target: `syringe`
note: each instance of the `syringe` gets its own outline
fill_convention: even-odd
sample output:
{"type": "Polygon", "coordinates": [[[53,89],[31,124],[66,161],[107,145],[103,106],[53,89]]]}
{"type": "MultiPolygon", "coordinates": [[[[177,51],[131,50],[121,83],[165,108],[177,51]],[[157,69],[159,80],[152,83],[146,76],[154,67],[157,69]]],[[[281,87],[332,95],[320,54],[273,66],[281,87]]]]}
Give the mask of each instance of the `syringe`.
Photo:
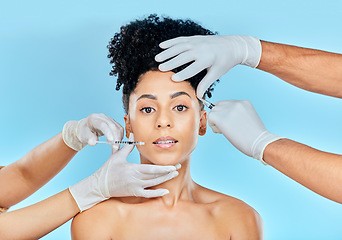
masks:
{"type": "Polygon", "coordinates": [[[204,104],[206,106],[210,109],[211,109],[216,106],[212,103],[204,99],[200,99],[204,104]]]}
{"type": "Polygon", "coordinates": [[[110,145],[114,145],[117,144],[122,145],[120,144],[129,145],[142,145],[146,144],[144,142],[128,141],[96,141],[96,143],[102,143],[110,145]]]}

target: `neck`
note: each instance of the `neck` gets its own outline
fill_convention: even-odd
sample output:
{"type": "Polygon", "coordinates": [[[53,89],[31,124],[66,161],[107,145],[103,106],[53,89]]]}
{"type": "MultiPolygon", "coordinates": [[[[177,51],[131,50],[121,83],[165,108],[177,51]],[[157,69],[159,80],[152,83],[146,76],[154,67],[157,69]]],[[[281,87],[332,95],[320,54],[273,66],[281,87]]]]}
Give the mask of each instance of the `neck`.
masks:
{"type": "Polygon", "coordinates": [[[182,167],[178,170],[179,174],[178,176],[168,181],[163,183],[156,186],[151,187],[150,189],[168,189],[170,193],[158,198],[157,199],[157,200],[162,202],[165,206],[169,207],[173,207],[176,206],[179,201],[191,201],[193,200],[192,195],[195,184],[192,179],[191,177],[190,170],[190,158],[182,162],[182,167]]]}

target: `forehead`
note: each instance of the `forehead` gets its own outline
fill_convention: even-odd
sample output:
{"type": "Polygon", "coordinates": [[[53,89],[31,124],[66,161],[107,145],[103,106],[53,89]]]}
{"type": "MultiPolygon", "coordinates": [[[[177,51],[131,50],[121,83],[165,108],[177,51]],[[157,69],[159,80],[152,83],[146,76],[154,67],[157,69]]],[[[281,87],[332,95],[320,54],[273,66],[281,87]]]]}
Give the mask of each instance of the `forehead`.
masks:
{"type": "Polygon", "coordinates": [[[171,80],[171,76],[175,73],[168,71],[170,72],[153,71],[149,71],[144,74],[140,76],[138,83],[133,93],[137,95],[146,94],[151,94],[163,96],[168,96],[173,93],[182,91],[187,93],[192,97],[190,98],[196,99],[196,95],[194,89],[189,82],[185,81],[179,82],[175,82],[171,80]]]}

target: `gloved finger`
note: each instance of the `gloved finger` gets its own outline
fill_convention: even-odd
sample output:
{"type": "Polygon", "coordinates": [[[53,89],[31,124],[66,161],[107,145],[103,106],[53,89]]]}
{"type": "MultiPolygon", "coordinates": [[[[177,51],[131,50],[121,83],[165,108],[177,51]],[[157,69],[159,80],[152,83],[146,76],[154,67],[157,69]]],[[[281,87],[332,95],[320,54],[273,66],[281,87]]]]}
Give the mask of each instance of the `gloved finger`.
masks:
{"type": "Polygon", "coordinates": [[[183,65],[191,62],[195,60],[195,58],[194,54],[190,51],[186,51],[173,58],[166,62],[159,65],[159,67],[158,67],[160,71],[169,71],[174,69],[183,65]]]}
{"type": "Polygon", "coordinates": [[[116,153],[119,149],[120,145],[118,144],[115,144],[111,145],[111,150],[112,154],[116,153]]]}
{"type": "Polygon", "coordinates": [[[128,144],[124,145],[121,149],[117,150],[119,148],[117,147],[112,147],[112,154],[116,153],[120,153],[121,158],[119,159],[123,161],[127,159],[128,155],[131,153],[135,146],[136,145],[131,144],[128,144]]]}
{"type": "MultiPolygon", "coordinates": [[[[247,101],[247,102],[239,100],[222,100],[224,101],[219,101],[214,103],[215,106],[208,115],[208,123],[209,125],[212,129],[214,133],[222,133],[222,132],[217,123],[221,122],[222,119],[221,112],[225,112],[227,114],[226,117],[232,115],[230,114],[236,115],[237,113],[238,108],[241,108],[241,106],[246,104],[250,104],[251,103],[247,101]]],[[[225,119],[225,121],[228,125],[228,119],[225,119]]]]}
{"type": "MultiPolygon", "coordinates": [[[[230,99],[232,100],[224,100],[213,103],[216,105],[214,106],[219,106],[220,108],[222,107],[224,108],[231,107],[237,103],[239,102],[243,102],[240,100],[230,99]]],[[[216,107],[215,109],[217,109],[216,107]]]]}
{"type": "Polygon", "coordinates": [[[203,79],[200,82],[197,87],[196,93],[198,98],[202,99],[204,95],[204,94],[213,82],[214,82],[219,78],[215,72],[214,69],[208,69],[207,73],[203,79]]]}
{"type": "Polygon", "coordinates": [[[137,164],[137,170],[142,173],[145,174],[152,174],[150,175],[157,174],[164,174],[172,172],[177,170],[180,169],[181,165],[179,164],[178,164],[174,166],[162,166],[158,165],[142,164],[137,164]]]}
{"type": "Polygon", "coordinates": [[[134,175],[135,178],[141,180],[147,180],[154,179],[168,174],[170,173],[156,174],[144,174],[140,172],[136,172],[134,175]]]}
{"type": "MultiPolygon", "coordinates": [[[[109,125],[107,121],[106,125],[107,126],[103,125],[101,130],[104,134],[108,141],[121,140],[122,140],[124,133],[124,131],[121,125],[118,124],[118,127],[114,122],[110,122],[109,125]]],[[[116,152],[119,149],[120,145],[118,144],[115,144],[111,145],[112,150],[112,154],[116,152]]]]}
{"type": "Polygon", "coordinates": [[[218,133],[221,134],[222,133],[220,129],[215,125],[215,123],[208,121],[208,123],[214,133],[218,133]]]}
{"type": "Polygon", "coordinates": [[[85,119],[86,121],[86,127],[89,128],[92,133],[99,137],[103,135],[103,132],[99,129],[101,129],[101,124],[103,124],[103,120],[105,117],[105,115],[100,113],[101,114],[94,113],[90,115],[85,119]]]}
{"type": "Polygon", "coordinates": [[[159,44],[159,47],[165,49],[177,44],[181,43],[186,42],[188,41],[188,37],[178,37],[164,41],[159,44]]]}
{"type": "Polygon", "coordinates": [[[91,133],[88,137],[88,144],[92,146],[96,145],[96,140],[97,142],[98,138],[104,135],[102,129],[103,131],[106,127],[107,126],[103,123],[99,123],[95,121],[90,122],[89,120],[88,125],[88,127],[91,133]]]}
{"type": "Polygon", "coordinates": [[[99,132],[106,137],[108,141],[113,141],[119,139],[120,141],[123,137],[124,131],[122,126],[111,118],[103,114],[97,114],[95,117],[91,118],[90,122],[92,130],[96,133],[95,134],[99,136],[99,132]]]}
{"type": "Polygon", "coordinates": [[[90,134],[88,140],[88,145],[92,146],[96,145],[96,141],[98,141],[98,138],[95,134],[91,133],[90,134]]]}
{"type": "MultiPolygon", "coordinates": [[[[118,151],[120,154],[121,158],[119,158],[123,161],[126,160],[128,156],[132,151],[135,145],[131,144],[127,144],[125,145],[119,150],[118,151]]],[[[134,141],[134,137],[133,133],[130,133],[130,137],[129,135],[128,141],[134,141]]]]}
{"type": "Polygon", "coordinates": [[[165,195],[169,193],[169,190],[165,189],[158,189],[154,190],[142,190],[136,193],[135,192],[135,196],[139,197],[152,198],[160,197],[165,195]]]}
{"type": "Polygon", "coordinates": [[[77,128],[77,135],[81,141],[90,145],[93,146],[96,144],[97,137],[91,130],[87,125],[83,125],[79,128],[77,128]]]}
{"type": "Polygon", "coordinates": [[[148,180],[143,180],[143,182],[142,186],[145,188],[153,186],[158,185],[167,181],[174,178],[179,175],[178,171],[173,171],[175,172],[171,172],[166,175],[161,176],[157,178],[148,180]]]}
{"type": "MultiPolygon", "coordinates": [[[[194,62],[181,71],[173,75],[172,76],[172,80],[176,82],[177,82],[190,78],[194,76],[206,68],[201,62],[197,61],[194,62]]],[[[202,79],[201,83],[203,81],[202,79]]]]}
{"type": "MultiPolygon", "coordinates": [[[[109,120],[112,120],[107,129],[105,131],[104,129],[104,134],[108,141],[121,140],[123,140],[122,139],[124,135],[124,130],[122,126],[112,119],[109,120]]],[[[120,145],[118,144],[114,144],[112,145],[111,146],[112,150],[112,154],[119,150],[120,145]]]]}
{"type": "MultiPolygon", "coordinates": [[[[150,167],[148,170],[148,173],[143,173],[137,169],[136,174],[140,174],[135,177],[138,179],[143,180],[147,180],[156,178],[167,175],[168,174],[173,171],[168,172],[156,173],[156,171],[149,171],[150,167]]],[[[174,166],[175,168],[174,172],[175,171],[181,168],[181,164],[177,164],[174,166]]],[[[136,164],[137,166],[138,167],[142,165],[142,164],[136,164]]],[[[154,166],[156,165],[151,165],[143,164],[144,165],[150,166],[154,166]]]]}
{"type": "Polygon", "coordinates": [[[124,131],[121,125],[117,126],[117,125],[113,123],[109,123],[107,122],[103,124],[102,123],[101,130],[108,141],[121,140],[123,137],[124,131]]]}
{"type": "MultiPolygon", "coordinates": [[[[155,56],[155,60],[158,62],[162,62],[166,60],[176,56],[183,52],[187,51],[189,48],[187,45],[183,44],[177,44],[179,45],[175,45],[163,51],[155,56]]],[[[161,69],[159,69],[162,71],[165,71],[161,69]]]]}

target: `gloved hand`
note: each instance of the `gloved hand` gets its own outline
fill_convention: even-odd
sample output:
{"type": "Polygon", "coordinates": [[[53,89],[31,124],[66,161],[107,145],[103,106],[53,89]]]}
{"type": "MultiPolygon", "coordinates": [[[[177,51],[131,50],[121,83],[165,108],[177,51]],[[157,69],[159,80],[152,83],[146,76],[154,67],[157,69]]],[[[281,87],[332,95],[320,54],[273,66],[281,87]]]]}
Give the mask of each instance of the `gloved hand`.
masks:
{"type": "MultiPolygon", "coordinates": [[[[128,156],[133,149],[135,145],[125,145],[111,156],[101,168],[92,175],[70,187],[69,190],[78,205],[81,212],[111,197],[118,197],[133,196],[151,198],[162,196],[169,193],[168,189],[146,190],[144,189],[146,188],[160,184],[173,178],[179,175],[177,171],[180,167],[180,163],[174,166],[162,166],[143,164],[128,163],[126,160],[128,156]]],[[[128,140],[130,141],[134,141],[133,133],[128,140]]]]}
{"type": "MultiPolygon", "coordinates": [[[[63,139],[66,145],[76,151],[79,151],[88,144],[91,145],[95,145],[99,137],[105,135],[108,141],[121,140],[124,134],[123,127],[111,118],[103,114],[91,114],[86,118],[79,121],[69,121],[64,125],[62,133],[63,139]]],[[[119,145],[112,145],[113,150],[118,150],[119,145]]]]}
{"type": "Polygon", "coordinates": [[[246,100],[242,101],[234,100],[228,100],[224,101],[215,102],[215,106],[208,115],[208,121],[210,126],[215,133],[221,133],[241,152],[249,156],[259,160],[266,165],[267,165],[263,160],[263,153],[267,145],[281,138],[278,136],[269,132],[264,125],[251,103],[246,100]]]}
{"type": "Polygon", "coordinates": [[[157,55],[156,54],[155,61],[162,62],[170,58],[170,60],[159,65],[159,71],[169,71],[190,62],[194,61],[190,66],[172,76],[173,81],[181,81],[189,78],[195,75],[205,69],[207,69],[207,74],[200,83],[197,88],[197,97],[202,99],[205,92],[209,86],[236,65],[241,64],[249,66],[254,68],[258,66],[261,56],[261,44],[259,39],[251,36],[225,36],[207,35],[201,36],[180,37],[162,42],[159,46],[165,50],[157,55]]]}

